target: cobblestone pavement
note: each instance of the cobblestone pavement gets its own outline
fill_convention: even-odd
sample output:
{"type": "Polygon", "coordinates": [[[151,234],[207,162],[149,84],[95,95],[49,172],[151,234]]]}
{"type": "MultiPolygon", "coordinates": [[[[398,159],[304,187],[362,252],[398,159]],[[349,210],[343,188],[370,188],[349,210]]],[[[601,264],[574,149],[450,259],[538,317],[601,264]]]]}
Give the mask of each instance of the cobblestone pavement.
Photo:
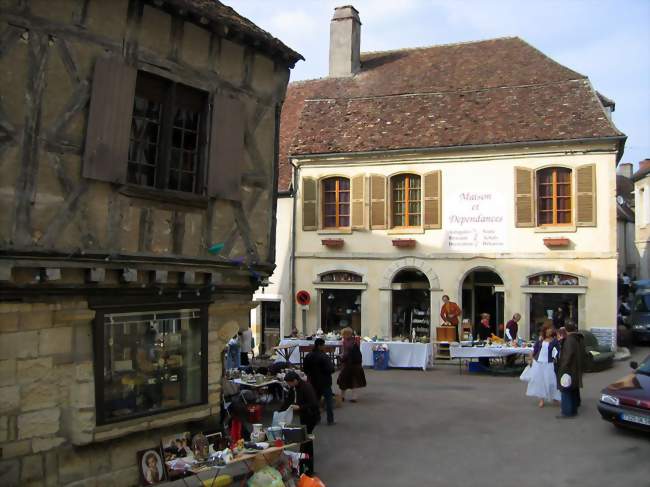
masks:
{"type": "MultiPolygon", "coordinates": [[[[366,371],[369,386],[362,392],[358,404],[345,403],[335,411],[337,425],[329,427],[323,423],[316,428],[316,471],[328,487],[405,487],[409,486],[440,487],[511,487],[562,486],[583,487],[611,485],[650,485],[650,435],[618,429],[601,419],[597,409],[600,388],[629,372],[628,360],[607,371],[585,375],[585,387],[582,392],[583,404],[579,417],[573,420],[558,420],[559,407],[548,406],[540,410],[534,399],[525,397],[525,384],[514,378],[459,375],[458,366],[440,365],[429,371],[411,370],[366,371]]],[[[636,348],[632,358],[639,360],[650,354],[650,348],[636,348]]]]}

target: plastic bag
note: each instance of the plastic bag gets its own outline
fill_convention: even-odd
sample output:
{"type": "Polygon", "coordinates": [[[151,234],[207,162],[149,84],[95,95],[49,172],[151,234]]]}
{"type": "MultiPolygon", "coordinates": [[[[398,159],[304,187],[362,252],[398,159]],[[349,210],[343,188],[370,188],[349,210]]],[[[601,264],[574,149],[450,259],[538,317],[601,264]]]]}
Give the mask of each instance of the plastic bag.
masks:
{"type": "Polygon", "coordinates": [[[248,487],[285,487],[281,474],[275,469],[269,466],[266,466],[255,473],[247,482],[248,487]]]}
{"type": "Polygon", "coordinates": [[[527,365],[522,372],[520,376],[520,380],[524,382],[529,382],[531,378],[531,366],[527,365]]]}
{"type": "Polygon", "coordinates": [[[324,483],[317,477],[310,477],[304,474],[301,476],[297,485],[297,487],[326,487],[324,483]]]}
{"type": "Polygon", "coordinates": [[[273,416],[272,425],[277,427],[280,423],[287,424],[291,424],[293,420],[293,410],[290,406],[287,410],[283,411],[278,411],[274,412],[273,416]]]}

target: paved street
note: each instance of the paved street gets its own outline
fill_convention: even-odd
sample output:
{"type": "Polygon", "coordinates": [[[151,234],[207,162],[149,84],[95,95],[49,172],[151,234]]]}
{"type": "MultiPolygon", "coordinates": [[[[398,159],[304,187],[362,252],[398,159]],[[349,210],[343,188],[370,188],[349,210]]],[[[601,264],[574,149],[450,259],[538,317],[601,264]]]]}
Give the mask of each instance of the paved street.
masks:
{"type": "MultiPolygon", "coordinates": [[[[620,430],[601,420],[596,407],[600,388],[629,371],[628,360],[604,372],[586,375],[580,417],[574,420],[557,420],[558,407],[537,408],[535,400],[524,396],[525,384],[514,378],[459,375],[457,366],[439,365],[433,370],[426,372],[412,370],[366,371],[369,387],[364,390],[358,404],[347,403],[335,412],[337,425],[333,427],[319,426],[317,430],[316,470],[328,487],[462,486],[505,487],[625,485],[634,486],[650,486],[650,436],[620,430]]],[[[633,351],[633,359],[642,359],[650,350],[646,347],[633,351]]]]}

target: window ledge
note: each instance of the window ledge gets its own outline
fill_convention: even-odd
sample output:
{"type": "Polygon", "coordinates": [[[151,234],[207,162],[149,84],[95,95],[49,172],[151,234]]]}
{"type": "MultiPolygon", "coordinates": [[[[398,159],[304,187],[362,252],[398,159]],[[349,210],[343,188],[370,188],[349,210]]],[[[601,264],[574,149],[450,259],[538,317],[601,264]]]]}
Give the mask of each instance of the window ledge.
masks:
{"type": "Polygon", "coordinates": [[[424,234],[425,232],[424,228],[422,227],[414,227],[410,228],[393,228],[388,230],[388,235],[394,235],[415,234],[424,234]]]}
{"type": "Polygon", "coordinates": [[[187,206],[198,208],[207,208],[209,197],[196,194],[170,190],[164,190],[129,184],[122,186],[118,189],[119,193],[129,197],[158,201],[163,203],[187,206]]]}
{"type": "Polygon", "coordinates": [[[211,407],[208,403],[204,404],[177,409],[173,411],[159,413],[149,416],[141,417],[102,425],[94,427],[94,441],[99,442],[122,437],[134,432],[138,432],[174,424],[202,420],[211,415],[211,407]]]}
{"type": "Polygon", "coordinates": [[[317,231],[318,236],[319,235],[333,235],[348,234],[352,234],[352,229],[348,228],[342,228],[340,229],[322,229],[317,231]]]}
{"type": "Polygon", "coordinates": [[[536,227],[534,230],[535,233],[577,233],[577,227],[573,225],[567,225],[565,226],[544,226],[536,227]]]}

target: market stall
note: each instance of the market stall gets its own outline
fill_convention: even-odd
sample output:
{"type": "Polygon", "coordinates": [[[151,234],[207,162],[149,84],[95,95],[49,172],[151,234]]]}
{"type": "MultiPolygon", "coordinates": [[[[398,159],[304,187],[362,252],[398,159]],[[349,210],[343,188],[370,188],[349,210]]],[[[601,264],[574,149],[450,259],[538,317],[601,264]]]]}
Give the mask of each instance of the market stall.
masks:
{"type": "Polygon", "coordinates": [[[531,355],[533,352],[533,347],[527,346],[491,345],[476,345],[464,344],[460,343],[454,343],[450,344],[449,351],[450,359],[459,359],[459,372],[462,372],[462,366],[463,360],[470,362],[474,359],[487,360],[495,358],[504,359],[519,355],[531,355]]]}
{"type": "MultiPolygon", "coordinates": [[[[288,339],[283,339],[276,348],[280,350],[286,350],[290,352],[282,354],[278,353],[278,358],[276,358],[276,362],[281,362],[285,361],[294,364],[299,364],[300,362],[299,347],[304,346],[313,346],[315,340],[301,339],[295,339],[292,338],[288,339]]],[[[337,340],[325,340],[325,346],[341,347],[343,341],[337,340]]]]}
{"type": "Polygon", "coordinates": [[[364,367],[373,367],[373,350],[378,346],[383,345],[389,350],[389,356],[388,367],[393,368],[422,368],[424,371],[432,361],[433,353],[433,348],[431,343],[419,343],[388,341],[362,341],[360,346],[362,355],[362,363],[364,367]]]}

